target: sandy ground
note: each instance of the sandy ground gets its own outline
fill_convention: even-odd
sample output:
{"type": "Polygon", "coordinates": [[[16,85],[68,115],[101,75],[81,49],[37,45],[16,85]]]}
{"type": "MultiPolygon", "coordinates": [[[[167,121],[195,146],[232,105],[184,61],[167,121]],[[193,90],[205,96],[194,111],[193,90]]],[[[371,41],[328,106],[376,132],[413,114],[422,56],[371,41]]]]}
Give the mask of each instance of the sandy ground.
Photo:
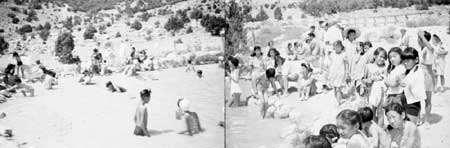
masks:
{"type": "Polygon", "coordinates": [[[74,78],[62,78],[54,90],[44,90],[40,83],[33,86],[36,88],[36,97],[29,98],[20,96],[12,98],[7,102],[0,105],[0,109],[8,114],[0,123],[14,129],[14,141],[26,142],[40,148],[65,147],[69,148],[126,147],[173,147],[200,148],[223,147],[224,129],[218,126],[218,122],[224,120],[222,108],[223,104],[223,71],[216,65],[199,66],[204,72],[204,79],[198,79],[194,73],[184,73],[184,68],[170,69],[150,73],[160,80],[146,80],[150,74],[146,73],[139,79],[121,76],[95,77],[94,81],[97,85],[85,86],[79,85],[74,78]],[[202,125],[207,131],[192,137],[176,134],[182,130],[182,121],[175,120],[176,100],[179,98],[186,98],[192,101],[192,110],[198,112],[202,125]],[[136,136],[132,134],[134,127],[133,116],[136,106],[139,101],[138,92],[144,88],[151,88],[153,92],[149,107],[149,129],[154,136],[149,138],[136,136]],[[107,79],[129,90],[123,94],[111,93],[105,90],[104,85],[107,79]]]}

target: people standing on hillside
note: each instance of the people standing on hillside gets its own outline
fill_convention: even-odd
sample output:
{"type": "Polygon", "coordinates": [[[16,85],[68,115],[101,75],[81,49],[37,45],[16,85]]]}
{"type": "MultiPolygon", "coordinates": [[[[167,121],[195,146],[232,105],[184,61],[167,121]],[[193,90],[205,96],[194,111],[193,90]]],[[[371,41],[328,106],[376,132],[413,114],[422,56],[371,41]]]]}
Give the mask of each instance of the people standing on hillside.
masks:
{"type": "Polygon", "coordinates": [[[272,48],[268,51],[267,56],[264,61],[264,69],[275,68],[275,57],[280,55],[279,51],[275,48],[272,48]]]}
{"type": "Polygon", "coordinates": [[[292,44],[293,43],[288,43],[286,51],[287,55],[289,61],[295,60],[296,59],[294,51],[292,44]]]}
{"type": "Polygon", "coordinates": [[[101,71],[101,65],[103,61],[103,59],[102,54],[97,50],[99,49],[94,48],[93,53],[91,57],[91,63],[92,61],[91,70],[94,74],[98,74],[99,75],[101,71]]]}
{"type": "Polygon", "coordinates": [[[345,41],[344,39],[343,44],[345,47],[345,53],[347,56],[350,63],[349,64],[349,68],[350,72],[354,69],[354,65],[355,66],[353,62],[358,55],[357,53],[357,49],[359,45],[359,42],[356,40],[361,34],[360,30],[356,28],[348,28],[343,31],[343,35],[345,36],[345,41]]]}
{"type": "Polygon", "coordinates": [[[227,104],[228,107],[234,107],[239,106],[240,98],[242,91],[239,82],[240,77],[239,60],[235,58],[231,58],[233,59],[230,59],[229,64],[231,68],[231,72],[228,72],[228,75],[230,79],[230,91],[232,99],[227,104]]]}

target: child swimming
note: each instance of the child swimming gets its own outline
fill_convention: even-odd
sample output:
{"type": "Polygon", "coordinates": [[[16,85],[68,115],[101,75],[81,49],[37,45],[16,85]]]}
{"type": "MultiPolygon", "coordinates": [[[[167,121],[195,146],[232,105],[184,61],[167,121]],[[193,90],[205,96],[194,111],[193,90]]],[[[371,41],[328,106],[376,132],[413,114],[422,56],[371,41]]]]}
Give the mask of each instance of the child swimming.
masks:
{"type": "Polygon", "coordinates": [[[186,99],[180,98],[182,99],[178,99],[177,103],[178,109],[176,112],[176,119],[179,120],[183,119],[185,121],[186,125],[185,131],[182,131],[178,133],[180,134],[187,134],[191,136],[192,136],[195,134],[197,134],[203,131],[203,130],[200,124],[199,118],[196,112],[194,112],[190,111],[190,101],[186,99]]]}
{"type": "Polygon", "coordinates": [[[147,89],[145,89],[140,92],[140,95],[141,101],[139,104],[136,109],[135,116],[134,114],[134,119],[135,125],[134,134],[138,136],[145,136],[149,137],[151,136],[149,132],[148,131],[147,126],[148,118],[147,105],[149,102],[151,98],[151,90],[147,89]]]}
{"type": "Polygon", "coordinates": [[[342,138],[349,141],[346,144],[347,147],[356,148],[372,148],[372,147],[368,139],[360,130],[362,128],[361,119],[360,115],[355,111],[347,109],[346,109],[344,110],[343,110],[337,115],[336,120],[336,125],[341,138],[342,138]]]}
{"type": "Polygon", "coordinates": [[[110,81],[109,80],[106,84],[106,89],[107,87],[108,91],[122,93],[126,92],[126,89],[120,86],[118,86],[112,85],[114,84],[110,81]]]}

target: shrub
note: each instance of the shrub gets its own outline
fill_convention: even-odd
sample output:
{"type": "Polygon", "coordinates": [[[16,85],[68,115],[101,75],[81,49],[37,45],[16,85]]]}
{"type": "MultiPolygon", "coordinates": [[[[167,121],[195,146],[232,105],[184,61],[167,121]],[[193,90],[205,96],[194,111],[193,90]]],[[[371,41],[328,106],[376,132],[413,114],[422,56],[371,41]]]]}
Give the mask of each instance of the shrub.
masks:
{"type": "Polygon", "coordinates": [[[273,10],[276,6],[276,4],[271,4],[271,5],[270,9],[273,10]]]}
{"type": "Polygon", "coordinates": [[[301,18],[306,18],[306,16],[307,15],[303,14],[302,13],[301,18]]]}
{"type": "Polygon", "coordinates": [[[66,32],[61,34],[60,34],[57,39],[55,45],[55,53],[58,58],[59,56],[59,62],[66,64],[71,64],[80,61],[80,59],[73,56],[72,53],[73,50],[75,45],[74,44],[73,36],[70,33],[66,32]]]}
{"type": "Polygon", "coordinates": [[[17,24],[21,21],[17,18],[13,18],[12,21],[13,24],[17,24]]]}
{"type": "Polygon", "coordinates": [[[184,23],[183,20],[178,18],[179,17],[171,16],[168,20],[164,26],[164,27],[167,31],[171,31],[172,30],[176,31],[184,27],[184,23]]]}
{"type": "Polygon", "coordinates": [[[29,12],[27,17],[26,20],[26,21],[30,22],[34,20],[34,21],[38,21],[38,19],[36,11],[32,9],[33,10],[29,10],[31,11],[29,12]]]}
{"type": "Polygon", "coordinates": [[[40,37],[44,42],[47,41],[48,37],[50,34],[49,30],[43,30],[41,31],[40,31],[39,35],[40,37]]]}
{"type": "Polygon", "coordinates": [[[193,19],[197,20],[201,19],[203,15],[202,11],[196,8],[195,8],[191,11],[190,16],[190,18],[193,19]]]}
{"type": "Polygon", "coordinates": [[[213,11],[217,14],[220,14],[221,13],[221,9],[215,9],[215,11],[213,11]]]}
{"type": "Polygon", "coordinates": [[[112,25],[109,21],[106,25],[107,27],[111,27],[112,25]]]}
{"type": "Polygon", "coordinates": [[[417,10],[428,10],[429,9],[427,4],[422,4],[420,5],[416,5],[415,8],[417,10]]]}
{"type": "Polygon", "coordinates": [[[278,20],[282,20],[283,18],[282,14],[281,9],[282,8],[278,7],[274,10],[274,18],[278,20]]]}
{"type": "Polygon", "coordinates": [[[51,29],[51,26],[49,22],[46,22],[44,25],[44,29],[49,30],[51,29]]]}
{"type": "Polygon", "coordinates": [[[157,21],[153,24],[157,27],[161,24],[159,23],[161,22],[157,21]]]}
{"type": "Polygon", "coordinates": [[[220,31],[226,27],[227,25],[227,23],[225,19],[221,17],[206,15],[206,16],[202,18],[201,22],[200,22],[203,27],[205,27],[206,31],[210,32],[212,36],[218,36],[220,35],[220,31]]]}
{"type": "Polygon", "coordinates": [[[37,31],[44,30],[44,28],[40,23],[36,28],[37,31]]]}
{"type": "Polygon", "coordinates": [[[42,6],[38,3],[35,1],[31,4],[31,8],[38,10],[41,10],[42,8],[42,6]]]}
{"type": "Polygon", "coordinates": [[[190,26],[189,26],[186,31],[187,34],[194,32],[193,31],[192,27],[190,26]]]}
{"type": "Polygon", "coordinates": [[[264,6],[267,10],[270,6],[269,4],[264,4],[264,6]]]}
{"type": "Polygon", "coordinates": [[[22,5],[24,2],[24,0],[14,0],[14,3],[17,5],[22,5]]]}
{"type": "Polygon", "coordinates": [[[21,34],[19,35],[24,35],[24,34],[32,32],[33,30],[31,26],[32,25],[27,24],[25,25],[24,25],[20,28],[17,30],[17,33],[21,34]]]}
{"type": "Polygon", "coordinates": [[[117,38],[121,37],[121,36],[120,32],[117,32],[115,36],[117,38]]]}
{"type": "Polygon", "coordinates": [[[0,33],[4,33],[6,31],[4,29],[0,29],[0,33]]]}
{"type": "Polygon", "coordinates": [[[187,15],[187,9],[183,9],[185,10],[177,10],[176,15],[177,15],[179,19],[182,19],[180,20],[184,23],[182,24],[186,23],[189,23],[190,21],[190,20],[187,15]]]}
{"type": "Polygon", "coordinates": [[[28,10],[27,9],[23,9],[22,13],[26,15],[28,15],[28,10]]]}
{"type": "Polygon", "coordinates": [[[261,7],[260,11],[257,15],[255,19],[255,21],[264,21],[268,19],[269,17],[262,7],[261,7]]]}
{"type": "Polygon", "coordinates": [[[145,40],[147,41],[151,41],[152,39],[152,37],[150,35],[146,37],[145,40]]]}
{"type": "Polygon", "coordinates": [[[10,11],[11,10],[15,12],[20,12],[19,8],[17,7],[10,7],[10,11]]]}
{"type": "Polygon", "coordinates": [[[11,18],[15,18],[16,16],[16,15],[12,13],[8,13],[7,16],[11,18]]]}
{"type": "Polygon", "coordinates": [[[91,25],[89,25],[86,29],[83,35],[84,37],[84,39],[93,39],[94,36],[97,31],[95,27],[91,25]]]}
{"type": "Polygon", "coordinates": [[[142,13],[140,16],[139,14],[139,19],[140,17],[141,21],[146,22],[148,21],[150,17],[151,17],[153,16],[149,13],[147,12],[142,13]]]}
{"type": "Polygon", "coordinates": [[[179,38],[173,42],[176,44],[182,44],[184,42],[180,39],[182,38],[179,38]]]}
{"type": "Polygon", "coordinates": [[[66,29],[72,30],[73,25],[74,27],[72,20],[74,19],[72,17],[68,17],[64,22],[63,20],[63,27],[68,28],[66,29]]]}
{"type": "Polygon", "coordinates": [[[106,29],[106,26],[104,25],[100,25],[98,30],[99,30],[100,35],[101,34],[105,34],[106,32],[105,33],[106,29]]]}
{"type": "Polygon", "coordinates": [[[131,28],[136,30],[140,30],[142,28],[142,24],[138,21],[136,19],[133,23],[132,25],[131,23],[131,28]]]}
{"type": "Polygon", "coordinates": [[[9,43],[3,38],[5,37],[0,36],[0,54],[2,55],[6,52],[9,47],[9,43]]]}

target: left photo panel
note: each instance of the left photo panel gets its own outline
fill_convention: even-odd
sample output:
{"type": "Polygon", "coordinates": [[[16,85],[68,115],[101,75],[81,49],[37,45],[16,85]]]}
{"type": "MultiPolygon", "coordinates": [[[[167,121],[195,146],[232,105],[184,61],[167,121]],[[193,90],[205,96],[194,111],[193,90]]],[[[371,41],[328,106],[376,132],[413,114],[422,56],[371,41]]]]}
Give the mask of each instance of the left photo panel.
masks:
{"type": "Polygon", "coordinates": [[[224,69],[224,34],[226,25],[222,2],[214,0],[35,0],[0,0],[0,148],[13,148],[139,148],[158,147],[173,148],[225,148],[224,69]]]}

